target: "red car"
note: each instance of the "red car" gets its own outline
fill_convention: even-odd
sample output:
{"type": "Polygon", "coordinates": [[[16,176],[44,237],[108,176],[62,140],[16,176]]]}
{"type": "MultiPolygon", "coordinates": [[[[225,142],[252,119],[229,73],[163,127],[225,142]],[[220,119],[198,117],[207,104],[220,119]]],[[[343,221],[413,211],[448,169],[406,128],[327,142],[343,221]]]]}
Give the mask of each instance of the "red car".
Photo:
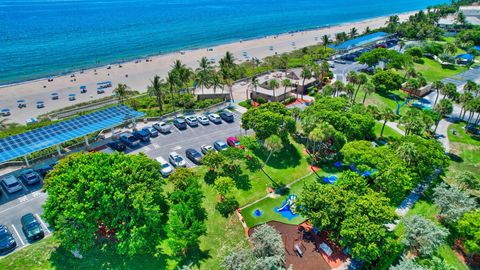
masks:
{"type": "Polygon", "coordinates": [[[234,147],[242,149],[244,149],[244,146],[241,145],[239,141],[236,137],[232,136],[233,137],[228,137],[227,139],[227,143],[230,147],[234,147]]]}

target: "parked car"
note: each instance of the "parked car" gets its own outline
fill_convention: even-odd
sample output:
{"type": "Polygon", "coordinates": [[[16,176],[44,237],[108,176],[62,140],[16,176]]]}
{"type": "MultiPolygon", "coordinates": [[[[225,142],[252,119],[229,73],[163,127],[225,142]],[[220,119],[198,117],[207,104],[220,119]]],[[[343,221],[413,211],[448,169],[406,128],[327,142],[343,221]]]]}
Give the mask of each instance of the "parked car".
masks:
{"type": "Polygon", "coordinates": [[[76,99],[76,95],[74,94],[69,94],[68,96],[68,100],[71,101],[75,101],[76,99]]]}
{"type": "Polygon", "coordinates": [[[232,136],[227,138],[227,143],[230,147],[241,148],[239,149],[244,149],[244,146],[240,144],[240,141],[234,136],[232,136]]]}
{"type": "Polygon", "coordinates": [[[143,130],[136,130],[133,132],[133,136],[134,136],[138,139],[143,142],[149,142],[150,140],[150,136],[148,132],[142,129],[143,130]]]}
{"type": "Polygon", "coordinates": [[[135,148],[139,146],[140,145],[140,141],[137,137],[133,136],[133,134],[129,132],[125,132],[125,133],[120,134],[120,141],[121,141],[131,148],[135,148]]]}
{"type": "Polygon", "coordinates": [[[210,151],[216,151],[214,147],[210,145],[205,144],[201,146],[201,152],[205,155],[210,151]]]}
{"type": "Polygon", "coordinates": [[[215,141],[213,145],[214,148],[218,151],[222,151],[227,149],[228,147],[228,146],[225,142],[221,141],[215,141]]]}
{"type": "Polygon", "coordinates": [[[114,140],[108,143],[107,142],[107,146],[111,148],[113,150],[120,152],[122,152],[126,150],[126,146],[122,141],[118,140],[114,140]]]}
{"type": "Polygon", "coordinates": [[[54,92],[52,93],[51,94],[51,99],[54,100],[58,100],[59,98],[59,97],[58,93],[54,92]]]}
{"type": "Polygon", "coordinates": [[[203,125],[209,125],[210,123],[208,117],[207,117],[204,115],[199,115],[201,116],[197,116],[198,122],[202,124],[203,125]]]}
{"type": "Polygon", "coordinates": [[[184,158],[177,153],[175,152],[171,152],[169,155],[169,162],[175,167],[186,167],[186,162],[184,158]]]}
{"type": "Polygon", "coordinates": [[[37,101],[36,103],[36,107],[39,109],[46,107],[45,106],[44,102],[42,101],[37,101]]]}
{"type": "Polygon", "coordinates": [[[0,225],[0,254],[4,254],[15,249],[17,245],[15,240],[13,236],[6,226],[4,225],[0,225]]]}
{"type": "Polygon", "coordinates": [[[187,149],[185,153],[186,153],[186,157],[196,164],[201,164],[202,155],[196,150],[192,148],[188,148],[190,149],[187,149]]]}
{"type": "Polygon", "coordinates": [[[158,132],[155,128],[151,127],[145,127],[141,129],[148,133],[150,137],[156,137],[158,136],[158,132]]]}
{"type": "Polygon", "coordinates": [[[55,164],[56,166],[56,163],[55,163],[53,164],[48,164],[41,167],[36,170],[39,175],[44,178],[48,173],[49,171],[53,170],[55,164]]]}
{"type": "Polygon", "coordinates": [[[192,127],[197,127],[198,125],[197,117],[195,116],[189,116],[185,118],[187,124],[192,127]]]}
{"type": "Polygon", "coordinates": [[[10,109],[4,108],[6,109],[2,109],[0,113],[0,115],[4,117],[12,115],[11,114],[10,109]]]}
{"type": "Polygon", "coordinates": [[[14,193],[21,190],[22,188],[22,186],[16,177],[12,175],[10,175],[2,179],[1,183],[2,185],[9,194],[14,193]]]}
{"type": "Polygon", "coordinates": [[[220,113],[220,117],[225,121],[230,123],[234,121],[234,117],[232,113],[229,111],[225,110],[220,113]]]}
{"type": "Polygon", "coordinates": [[[22,229],[27,239],[31,242],[37,240],[38,240],[44,237],[44,232],[39,222],[32,213],[29,213],[21,217],[21,219],[22,229]]]}
{"type": "Polygon", "coordinates": [[[153,125],[153,129],[154,128],[160,132],[165,134],[170,132],[173,126],[171,126],[173,125],[168,123],[161,121],[163,122],[156,123],[153,125]]]}
{"type": "Polygon", "coordinates": [[[180,130],[184,130],[188,127],[187,126],[185,119],[181,118],[175,118],[173,122],[174,125],[180,130]]]}
{"type": "Polygon", "coordinates": [[[219,115],[217,114],[211,113],[213,114],[209,114],[208,117],[210,121],[216,124],[220,124],[221,123],[221,119],[219,115]]]}
{"type": "Polygon", "coordinates": [[[156,160],[160,165],[160,173],[165,177],[169,176],[173,171],[173,167],[162,157],[157,157],[156,160]]]}
{"type": "Polygon", "coordinates": [[[25,183],[29,185],[34,184],[40,182],[40,177],[34,170],[30,169],[26,169],[21,172],[21,177],[25,183]]]}
{"type": "Polygon", "coordinates": [[[102,88],[97,88],[97,94],[101,94],[105,93],[105,90],[102,88]]]}

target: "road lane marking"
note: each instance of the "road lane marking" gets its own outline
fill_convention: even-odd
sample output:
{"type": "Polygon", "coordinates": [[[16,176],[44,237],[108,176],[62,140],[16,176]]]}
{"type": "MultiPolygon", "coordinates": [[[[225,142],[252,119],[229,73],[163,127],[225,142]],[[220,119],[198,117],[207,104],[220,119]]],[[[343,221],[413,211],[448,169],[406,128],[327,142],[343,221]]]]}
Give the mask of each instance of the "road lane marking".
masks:
{"type": "MultiPolygon", "coordinates": [[[[1,214],[12,209],[22,205],[26,203],[28,203],[34,200],[34,199],[41,198],[40,195],[39,196],[31,200],[21,203],[19,203],[13,206],[7,208],[0,211],[0,215],[1,214]]],[[[42,193],[44,194],[45,197],[46,195],[46,193],[42,193]]]]}
{"type": "Polygon", "coordinates": [[[23,240],[20,236],[20,235],[17,230],[15,226],[13,224],[11,225],[18,238],[22,244],[23,247],[25,244],[23,240]]]}
{"type": "Polygon", "coordinates": [[[182,146],[176,146],[172,148],[171,149],[171,150],[176,151],[182,149],[182,146]]]}
{"type": "Polygon", "coordinates": [[[23,196],[19,198],[18,199],[20,203],[22,203],[28,201],[28,197],[26,196],[27,195],[23,196]]]}
{"type": "Polygon", "coordinates": [[[50,231],[44,222],[38,214],[35,214],[35,215],[41,224],[47,232],[48,233],[50,234],[51,233],[50,231]]]}

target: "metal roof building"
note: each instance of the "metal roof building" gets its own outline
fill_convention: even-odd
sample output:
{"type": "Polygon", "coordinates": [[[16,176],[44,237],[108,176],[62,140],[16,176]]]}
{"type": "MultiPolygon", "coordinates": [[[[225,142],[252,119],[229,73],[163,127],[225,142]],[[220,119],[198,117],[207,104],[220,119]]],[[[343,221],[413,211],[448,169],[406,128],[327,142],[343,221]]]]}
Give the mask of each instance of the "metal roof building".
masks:
{"type": "Polygon", "coordinates": [[[53,146],[57,146],[65,142],[85,136],[91,133],[105,129],[112,128],[130,119],[135,119],[144,115],[143,113],[134,110],[124,105],[117,106],[98,111],[40,128],[16,135],[0,139],[0,163],[15,159],[53,146]]]}

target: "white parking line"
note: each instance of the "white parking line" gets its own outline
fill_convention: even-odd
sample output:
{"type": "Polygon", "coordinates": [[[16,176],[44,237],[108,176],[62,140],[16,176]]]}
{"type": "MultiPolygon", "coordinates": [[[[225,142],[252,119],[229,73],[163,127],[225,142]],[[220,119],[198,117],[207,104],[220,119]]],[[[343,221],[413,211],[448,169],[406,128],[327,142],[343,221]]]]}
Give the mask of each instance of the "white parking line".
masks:
{"type": "Polygon", "coordinates": [[[23,196],[19,198],[18,199],[20,203],[28,201],[28,198],[25,194],[25,196],[23,196]]]}
{"type": "Polygon", "coordinates": [[[13,224],[11,225],[13,229],[16,234],[22,245],[23,247],[25,244],[23,240],[20,236],[20,235],[17,230],[15,226],[13,224]]]}
{"type": "Polygon", "coordinates": [[[50,231],[44,222],[38,214],[35,214],[36,217],[47,232],[48,233],[50,234],[51,233],[50,231]]]}

